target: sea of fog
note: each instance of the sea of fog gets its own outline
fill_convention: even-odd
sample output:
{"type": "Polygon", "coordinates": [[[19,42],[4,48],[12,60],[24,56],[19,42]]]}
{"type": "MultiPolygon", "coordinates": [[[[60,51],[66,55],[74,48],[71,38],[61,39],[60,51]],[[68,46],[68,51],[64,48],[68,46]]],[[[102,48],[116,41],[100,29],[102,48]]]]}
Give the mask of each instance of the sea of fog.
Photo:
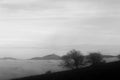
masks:
{"type": "Polygon", "coordinates": [[[60,61],[56,60],[57,61],[53,60],[0,60],[0,80],[7,80],[11,79],[16,78],[27,76],[34,75],[42,74],[50,70],[54,72],[64,70],[63,68],[59,66],[60,61]]]}
{"type": "MultiPolygon", "coordinates": [[[[36,75],[43,74],[50,70],[51,71],[55,72],[63,70],[64,70],[66,69],[58,65],[62,62],[59,60],[0,60],[0,80],[9,80],[14,78],[18,78],[27,76],[36,75]]],[[[118,58],[114,57],[112,58],[106,58],[105,60],[108,62],[110,62],[118,60],[118,58]]]]}

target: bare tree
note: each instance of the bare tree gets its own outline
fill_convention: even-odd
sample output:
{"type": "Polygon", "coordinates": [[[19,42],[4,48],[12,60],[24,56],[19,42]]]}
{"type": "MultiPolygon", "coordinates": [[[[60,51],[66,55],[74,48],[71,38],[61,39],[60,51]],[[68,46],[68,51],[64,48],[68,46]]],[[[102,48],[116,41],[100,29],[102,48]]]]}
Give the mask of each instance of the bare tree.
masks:
{"type": "Polygon", "coordinates": [[[71,50],[71,51],[66,54],[67,55],[62,56],[62,60],[63,60],[62,66],[72,69],[76,69],[80,68],[83,64],[84,60],[84,56],[82,55],[80,51],[75,50],[71,50]]]}
{"type": "Polygon", "coordinates": [[[100,64],[105,62],[103,59],[103,57],[101,53],[99,52],[93,52],[91,53],[87,56],[88,62],[92,63],[92,65],[95,65],[100,64]]]}

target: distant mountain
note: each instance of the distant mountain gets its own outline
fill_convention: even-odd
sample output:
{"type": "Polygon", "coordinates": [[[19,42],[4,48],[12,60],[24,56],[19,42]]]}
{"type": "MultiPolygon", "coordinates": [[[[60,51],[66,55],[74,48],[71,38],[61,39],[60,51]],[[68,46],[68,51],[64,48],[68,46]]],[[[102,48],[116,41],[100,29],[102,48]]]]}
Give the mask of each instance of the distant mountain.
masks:
{"type": "Polygon", "coordinates": [[[18,60],[16,58],[10,57],[3,57],[5,58],[0,58],[0,60],[18,60]]]}
{"type": "Polygon", "coordinates": [[[51,55],[47,55],[42,57],[36,57],[29,59],[32,60],[60,60],[61,58],[61,57],[55,54],[49,54],[51,55]]]}
{"type": "Polygon", "coordinates": [[[42,60],[42,57],[34,57],[30,59],[28,60],[42,60]]]}
{"type": "Polygon", "coordinates": [[[55,54],[51,54],[51,55],[44,56],[43,59],[53,59],[57,60],[61,59],[61,57],[55,54]]]}

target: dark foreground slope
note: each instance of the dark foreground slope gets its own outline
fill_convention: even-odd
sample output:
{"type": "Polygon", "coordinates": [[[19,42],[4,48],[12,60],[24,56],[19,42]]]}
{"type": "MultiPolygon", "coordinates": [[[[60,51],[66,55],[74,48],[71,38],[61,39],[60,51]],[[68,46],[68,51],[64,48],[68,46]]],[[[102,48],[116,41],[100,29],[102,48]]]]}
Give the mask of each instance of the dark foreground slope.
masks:
{"type": "Polygon", "coordinates": [[[95,66],[92,66],[76,70],[64,71],[50,74],[46,74],[35,76],[27,77],[19,79],[13,79],[16,80],[110,80],[108,79],[116,80],[120,80],[120,62],[118,61],[119,62],[115,62],[104,64],[99,65],[95,66]]]}

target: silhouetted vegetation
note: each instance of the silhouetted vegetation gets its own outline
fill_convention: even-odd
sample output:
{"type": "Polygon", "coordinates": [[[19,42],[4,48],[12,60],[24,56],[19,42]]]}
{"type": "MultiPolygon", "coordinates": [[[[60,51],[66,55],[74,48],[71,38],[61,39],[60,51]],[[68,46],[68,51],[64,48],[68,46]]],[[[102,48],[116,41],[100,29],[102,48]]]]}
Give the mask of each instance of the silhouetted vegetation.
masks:
{"type": "Polygon", "coordinates": [[[84,57],[80,51],[75,50],[71,50],[71,51],[66,54],[67,55],[62,56],[63,63],[62,61],[61,65],[64,67],[66,67],[72,69],[76,69],[80,68],[83,64],[84,60],[84,57]]]}
{"type": "Polygon", "coordinates": [[[97,52],[94,52],[90,53],[87,57],[89,63],[92,63],[92,65],[97,65],[102,63],[106,63],[105,62],[103,59],[103,57],[101,53],[97,52]]]}
{"type": "Polygon", "coordinates": [[[51,74],[53,72],[50,70],[45,73],[46,74],[51,74]]]}
{"type": "Polygon", "coordinates": [[[120,55],[116,56],[120,59],[120,55]]]}

